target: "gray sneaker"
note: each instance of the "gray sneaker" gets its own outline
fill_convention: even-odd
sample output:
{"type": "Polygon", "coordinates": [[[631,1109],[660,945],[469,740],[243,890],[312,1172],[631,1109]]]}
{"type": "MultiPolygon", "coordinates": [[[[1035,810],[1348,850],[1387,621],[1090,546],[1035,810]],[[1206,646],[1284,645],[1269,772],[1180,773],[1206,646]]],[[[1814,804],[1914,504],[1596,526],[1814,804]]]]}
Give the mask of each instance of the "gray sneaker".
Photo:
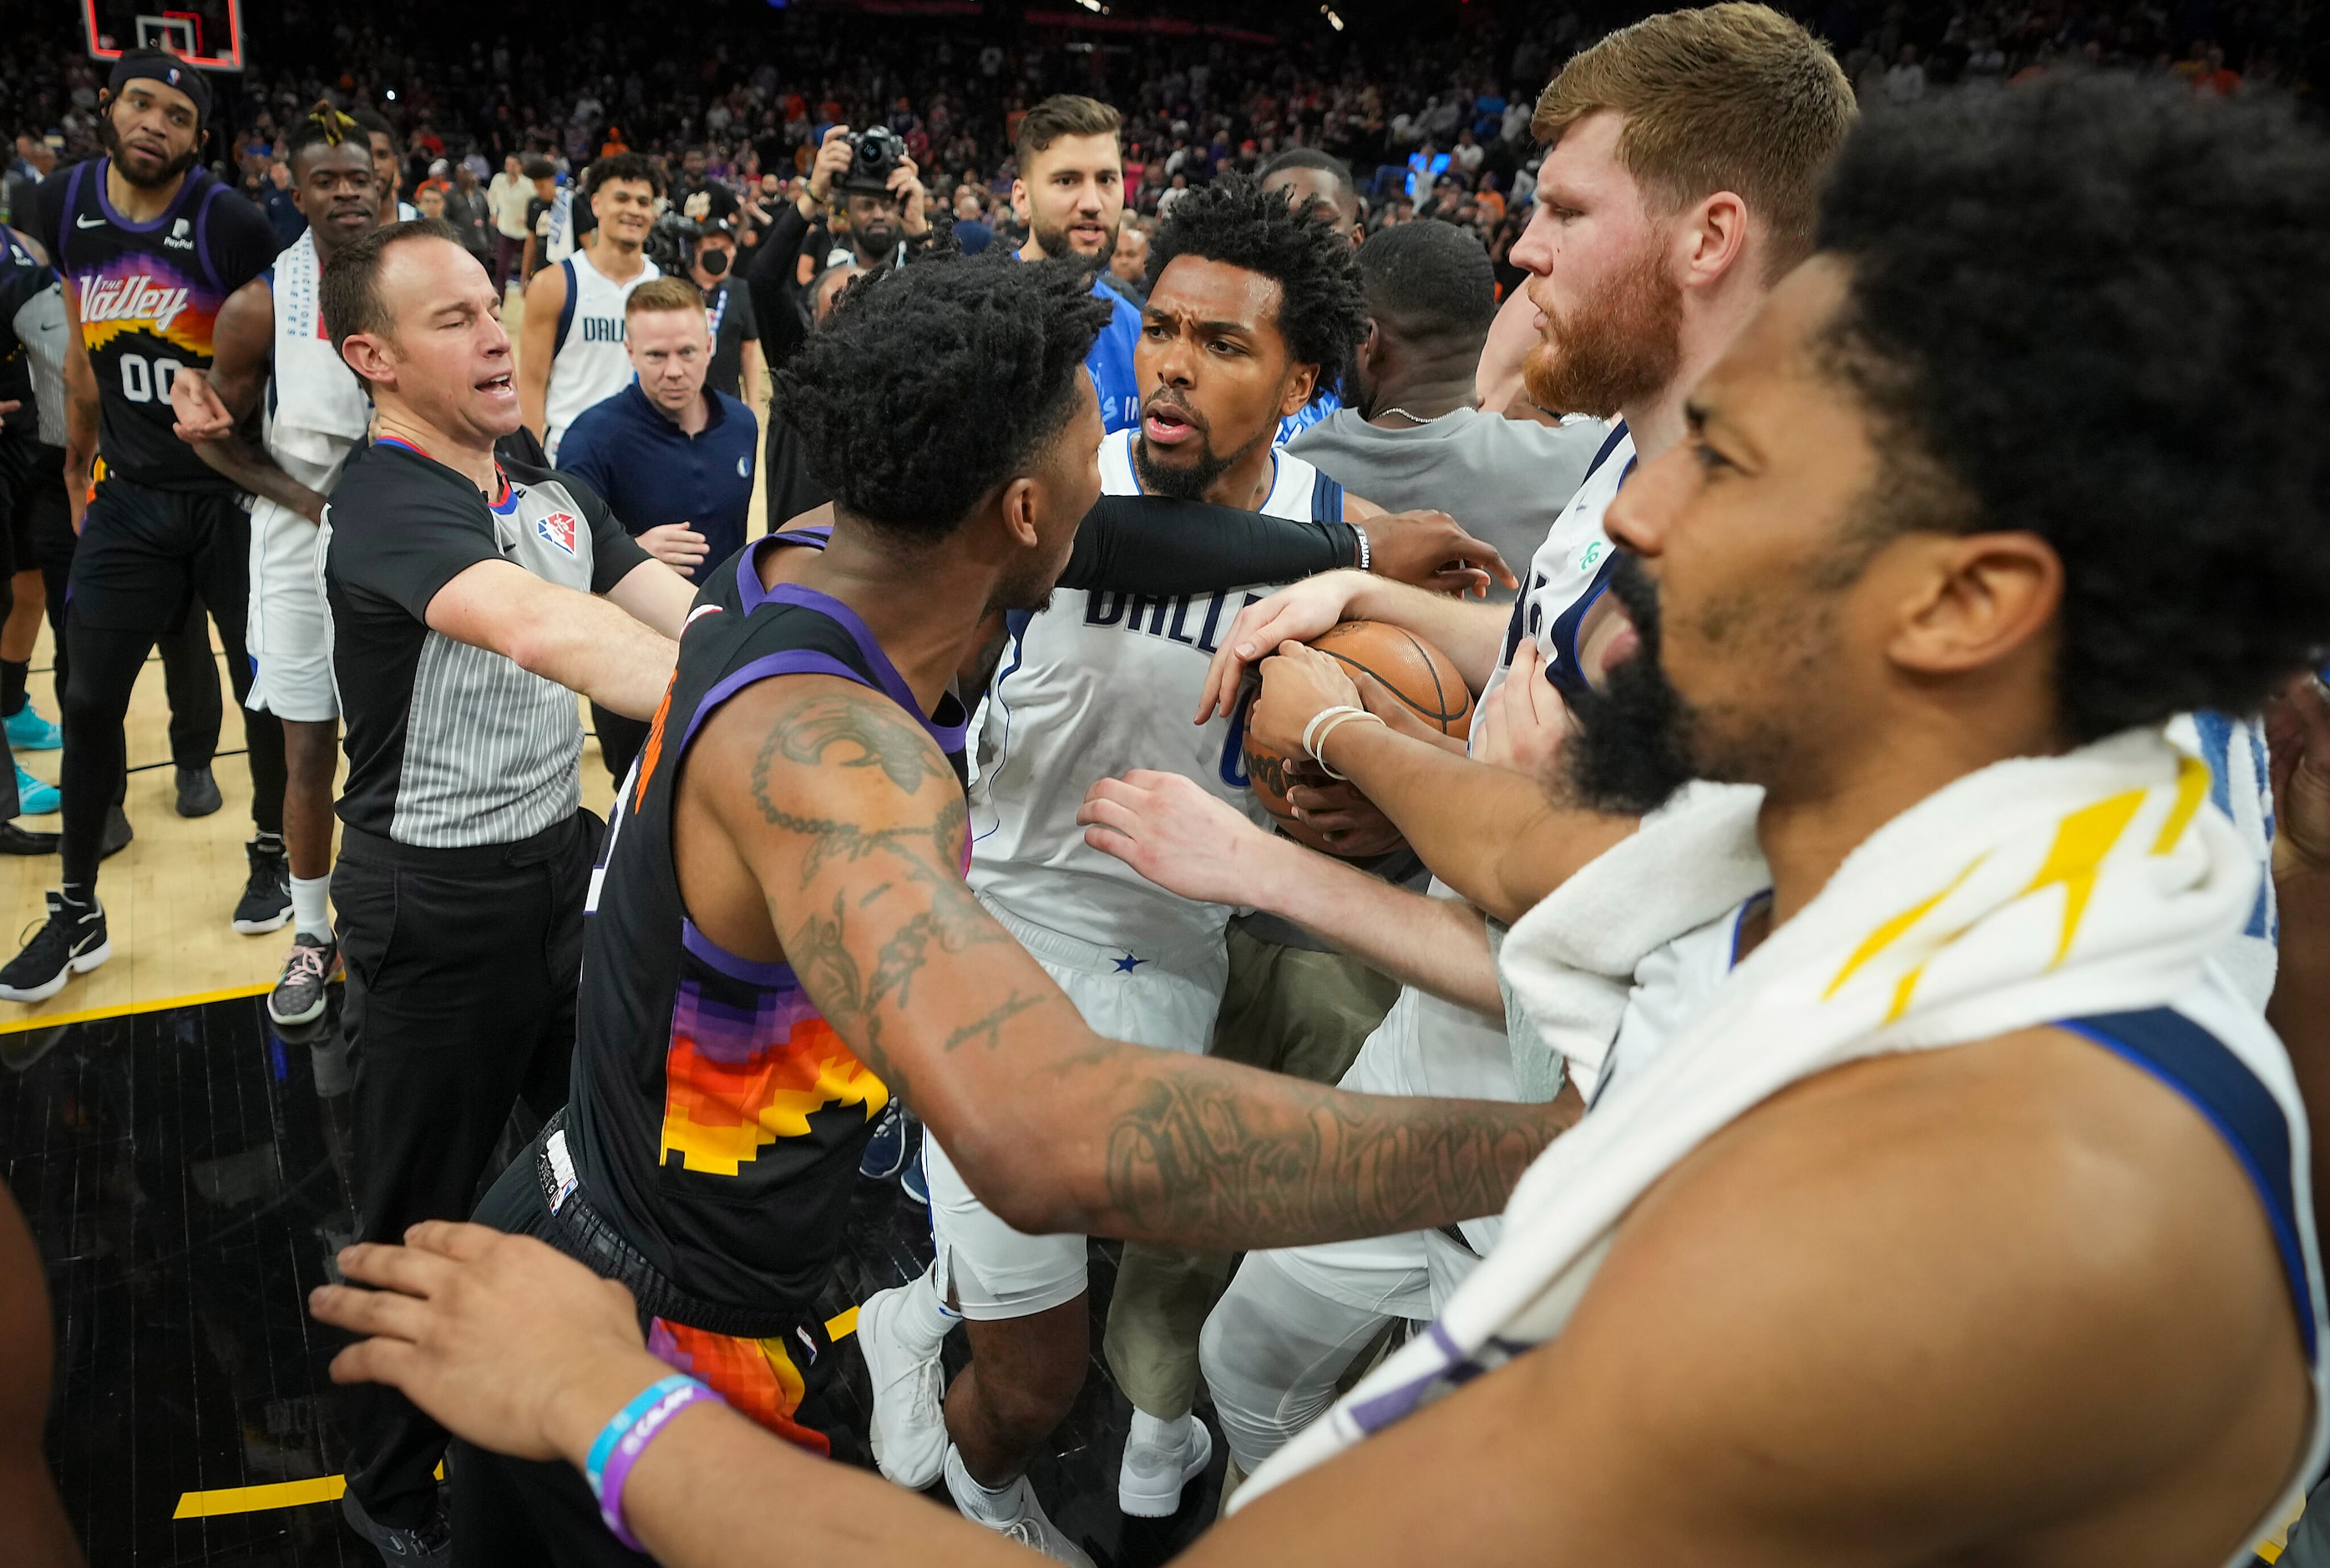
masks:
{"type": "Polygon", "coordinates": [[[295,937],[279,978],[266,1004],[270,1016],[279,1025],[295,1025],[309,1023],[320,1016],[327,1007],[327,985],[341,970],[336,940],[300,931],[295,937]]]}
{"type": "Polygon", "coordinates": [[[364,1509],[353,1488],[342,1493],[341,1509],[347,1525],[379,1554],[387,1568],[422,1568],[426,1565],[448,1568],[451,1562],[451,1533],[449,1519],[441,1504],[434,1505],[429,1522],[418,1530],[389,1526],[374,1522],[364,1509]]]}

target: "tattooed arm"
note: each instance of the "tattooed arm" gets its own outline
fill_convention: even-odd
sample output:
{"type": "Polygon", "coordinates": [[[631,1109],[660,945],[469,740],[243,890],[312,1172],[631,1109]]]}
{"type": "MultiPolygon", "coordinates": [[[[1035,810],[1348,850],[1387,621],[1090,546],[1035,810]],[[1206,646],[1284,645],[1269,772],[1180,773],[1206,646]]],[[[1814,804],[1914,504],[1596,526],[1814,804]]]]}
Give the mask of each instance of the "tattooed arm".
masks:
{"type": "Polygon", "coordinates": [[[961,878],[967,808],[948,762],[913,718],[882,695],[838,678],[800,676],[758,683],[725,704],[691,746],[680,827],[700,822],[725,839],[760,902],[768,940],[753,959],[781,957],[849,1047],[916,1108],[982,1199],[1015,1227],[1244,1249],[1388,1233],[1500,1211],[1526,1164],[1578,1113],[1575,1099],[1543,1107],[1355,1095],[1202,1057],[1144,1049],[1095,1035],[1041,968],[977,902],[961,878]]]}

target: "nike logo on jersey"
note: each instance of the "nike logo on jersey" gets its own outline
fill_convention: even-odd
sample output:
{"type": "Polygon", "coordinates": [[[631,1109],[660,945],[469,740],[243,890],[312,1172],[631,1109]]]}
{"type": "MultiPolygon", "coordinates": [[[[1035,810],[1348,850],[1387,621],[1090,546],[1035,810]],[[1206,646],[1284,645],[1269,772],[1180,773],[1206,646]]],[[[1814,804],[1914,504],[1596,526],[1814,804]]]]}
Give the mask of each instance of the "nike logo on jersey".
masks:
{"type": "Polygon", "coordinates": [[[106,226],[107,221],[101,218],[93,220],[84,215],[76,215],[76,228],[86,229],[106,226]]]}
{"type": "Polygon", "coordinates": [[[109,322],[148,321],[156,335],[167,334],[171,324],[189,305],[190,289],[185,287],[169,288],[156,284],[149,276],[143,274],[118,280],[90,274],[80,279],[81,290],[80,314],[83,326],[109,322]]]}

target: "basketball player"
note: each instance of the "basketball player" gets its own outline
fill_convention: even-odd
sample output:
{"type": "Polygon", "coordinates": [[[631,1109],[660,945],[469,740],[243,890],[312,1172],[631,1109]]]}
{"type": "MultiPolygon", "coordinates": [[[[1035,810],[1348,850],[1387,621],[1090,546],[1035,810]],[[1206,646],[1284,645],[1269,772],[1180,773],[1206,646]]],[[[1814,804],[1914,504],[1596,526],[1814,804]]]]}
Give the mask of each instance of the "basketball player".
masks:
{"type": "MultiPolygon", "coordinates": [[[[1455,1172],[1483,1177],[1504,1158],[1466,1113],[1443,1124],[1448,1177],[1420,1169],[1364,1105],[1319,1101],[1320,1089],[1102,1041],[963,886],[962,705],[948,693],[990,607],[1030,607],[1046,598],[1099,490],[1097,403],[1080,363],[1106,316],[1080,269],[941,262],[899,269],[854,291],[781,378],[781,401],[838,493],[833,534],[780,533],[724,564],[682,638],[684,665],[620,803],[588,937],[573,1095],[566,1114],[488,1195],[480,1217],[591,1255],[640,1294],[658,1344],[773,1431],[822,1451],[832,1422],[819,1393],[835,1362],[816,1309],[874,1119],[893,1094],[909,1093],[1005,1219],[1039,1232],[1102,1226],[1231,1245],[1293,1229],[1345,1230],[1387,1195],[1433,1210],[1478,1202],[1447,1191],[1455,1172]],[[1206,1083],[1237,1095],[1238,1146],[1180,1149],[1141,1214],[1105,1185],[1104,1142],[1122,1158],[1147,1136],[1123,1119],[1141,1104],[1208,1100],[1206,1083]],[[1306,1103],[1377,1153],[1381,1179],[1321,1168],[1286,1116],[1306,1103]],[[1031,1132],[1078,1152],[1058,1167],[1031,1132]]],[[[571,1476],[457,1454],[454,1535],[490,1562],[529,1560],[546,1538],[559,1563],[608,1561],[614,1548],[571,1476]]],[[[1520,1145],[1535,1141],[1534,1111],[1492,1113],[1520,1145]]],[[[1122,564],[1154,575],[1170,545],[1122,564]]],[[[1069,1547],[1021,1509],[1022,1532],[1069,1547]]],[[[1267,533],[1312,534],[1307,513],[1267,533]]]]}
{"type": "MultiPolygon", "coordinates": [[[[2194,704],[2246,712],[2321,654],[2330,575],[2310,430],[2330,415],[2310,366],[2330,349],[2330,319],[2310,282],[2330,210],[2330,152],[2275,111],[2060,80],[1987,103],[1931,102],[1861,126],[1825,195],[1821,260],[1787,278],[1693,397],[1689,439],[1642,469],[1607,519],[1642,569],[1619,576],[1643,636],[1618,675],[1630,810],[1690,767],[1764,788],[1751,848],[1769,868],[1770,903],[1740,930],[1738,966],[1691,1026],[1764,1004],[1789,974],[1817,997],[1860,933],[1825,918],[1874,857],[1981,845],[1991,812],[1927,830],[1975,793],[2019,817],[2021,783],[2100,804],[2133,787],[2145,821],[2104,857],[2146,883],[2116,909],[2055,885],[1991,884],[1974,907],[2030,913],[2021,941],[1978,915],[1959,935],[2000,977],[1958,970],[1966,1012],[1926,1038],[1850,1038],[1845,1060],[1710,1107],[1697,1094],[1792,1043],[1784,1025],[1620,1081],[1524,1182],[1534,1233],[1510,1225],[1497,1261],[1577,1259],[1549,1297],[1528,1274],[1477,1275],[1436,1331],[1334,1418],[1333,1434],[1198,1544],[1192,1563],[1406,1563],[1597,1564],[1640,1560],[1898,1567],[1944,1561],[2168,1568],[2244,1563],[2318,1467],[2330,1431],[2301,1082],[2319,1083],[2318,1041],[2301,1075],[2255,1014],[2210,997],[2209,939],[2238,929],[2249,877],[2228,826],[2146,728],[2194,704]],[[1601,1129],[1674,1127],[1672,1144],[1599,1144],[1640,1165],[1624,1190],[1577,1155],[1601,1129]],[[1487,1332],[1499,1346],[1401,1388],[1385,1384],[1487,1332]],[[1682,734],[1636,704],[1667,686],[1682,734]],[[2207,443],[2186,439],[2195,397],[2212,411],[2207,443]]],[[[479,1440],[579,1464],[609,1416],[662,1374],[613,1292],[545,1249],[449,1228],[355,1267],[401,1295],[326,1294],[323,1310],[386,1334],[339,1374],[393,1377],[479,1440]]],[[[687,1410],[639,1456],[619,1503],[627,1525],[673,1568],[798,1561],[1031,1563],[859,1477],[810,1464],[721,1412],[687,1410]],[[800,1522],[753,1555],[751,1521],[772,1495],[800,1522]]],[[[2308,929],[2286,967],[2320,998],[2325,715],[2316,707],[2280,877],[2308,929]]],[[[1873,1019],[1895,990],[1899,961],[1848,1002],[1873,1019]]],[[[2041,862],[2053,821],[2013,848],[2041,862]]]]}
{"type": "Polygon", "coordinates": [[[339,713],[316,549],[325,499],[350,452],[366,438],[372,401],[323,331],[318,294],[323,269],[342,246],[372,231],[380,222],[375,164],[355,120],[322,100],[286,137],[292,200],[308,222],[306,230],[262,275],[232,295],[218,315],[212,373],[181,372],[170,392],[180,430],[204,461],[251,496],[252,676],[250,702],[282,721],[288,779],[284,814],[295,938],[267,1007],[278,1025],[306,1025],[322,1015],[340,959],[328,907],[334,821],[332,813],[339,713]],[[235,434],[262,404],[266,410],[263,454],[235,434]]]}
{"type": "MultiPolygon", "coordinates": [[[[1098,591],[1066,595],[1045,615],[1015,615],[988,704],[972,804],[972,889],[1070,997],[1091,1028],[1136,1044],[1198,1054],[1208,1049],[1229,968],[1224,930],[1233,910],[1162,895],[1084,845],[1075,819],[1085,786],[1132,765],[1170,769],[1252,811],[1237,723],[1227,718],[1193,732],[1175,703],[1198,688],[1208,651],[1246,593],[1154,600],[1098,591]]],[[[1151,491],[1295,517],[1364,516],[1378,510],[1271,443],[1279,421],[1346,361],[1364,322],[1350,253],[1324,226],[1246,181],[1225,181],[1185,199],[1160,227],[1137,367],[1145,393],[1141,428],[1111,435],[1100,448],[1103,489],[1120,495],[1151,491]]],[[[907,1486],[927,1485],[939,1460],[960,1507],[995,1526],[1056,1535],[1021,1473],[1081,1390],[1086,1364],[1085,1243],[1081,1234],[1025,1235],[999,1219],[963,1181],[942,1138],[923,1146],[938,1258],[930,1273],[869,1301],[862,1324],[886,1473],[907,1486]],[[955,1313],[969,1320],[973,1365],[952,1385],[941,1435],[934,1373],[942,1334],[955,1313]]],[[[1184,1481],[1208,1463],[1211,1441],[1188,1411],[1195,1383],[1195,1319],[1178,1336],[1155,1300],[1180,1269],[1157,1259],[1144,1280],[1122,1280],[1111,1322],[1111,1360],[1137,1410],[1122,1485],[1127,1508],[1157,1516],[1173,1513],[1184,1481]]]]}
{"type": "Polygon", "coordinates": [[[624,344],[624,305],[632,288],[661,273],[642,250],[652,226],[663,180],[655,165],[642,155],[626,153],[597,161],[585,176],[597,227],[571,256],[536,274],[527,286],[519,355],[519,390],[526,424],[540,439],[554,464],[563,431],[579,413],[624,389],[633,373],[624,344]]]}
{"type": "Polygon", "coordinates": [[[1058,94],[1039,102],[1022,118],[1015,145],[1014,213],[1028,231],[1028,240],[1015,254],[1021,260],[1074,258],[1094,273],[1094,294],[1112,305],[1112,320],[1096,341],[1087,366],[1101,396],[1103,423],[1111,434],[1136,425],[1141,394],[1132,359],[1141,328],[1141,312],[1098,278],[1113,255],[1124,205],[1120,115],[1114,109],[1087,97],[1058,94]]]}
{"type": "MultiPolygon", "coordinates": [[[[49,896],[49,919],[0,976],[0,998],[38,1001],[111,956],[95,881],[107,817],[125,772],[123,723],[136,678],[156,639],[181,632],[196,595],[217,620],[237,701],[251,688],[243,632],[249,592],[249,523],[232,486],[175,437],[167,384],[179,369],[208,367],[218,309],[274,257],[276,240],[263,215],[194,165],[205,135],[211,93],[198,74],[167,52],[129,52],[114,66],[98,118],[108,156],[61,171],[41,187],[43,241],[67,287],[70,494],[88,497],[71,577],[71,679],[64,699],[62,891],[49,896]],[[101,447],[104,476],[92,491],[89,481],[101,447]]],[[[284,751],[277,719],[243,710],[256,829],[249,882],[232,915],[236,930],[255,934],[279,929],[291,913],[281,830],[284,751]]]]}

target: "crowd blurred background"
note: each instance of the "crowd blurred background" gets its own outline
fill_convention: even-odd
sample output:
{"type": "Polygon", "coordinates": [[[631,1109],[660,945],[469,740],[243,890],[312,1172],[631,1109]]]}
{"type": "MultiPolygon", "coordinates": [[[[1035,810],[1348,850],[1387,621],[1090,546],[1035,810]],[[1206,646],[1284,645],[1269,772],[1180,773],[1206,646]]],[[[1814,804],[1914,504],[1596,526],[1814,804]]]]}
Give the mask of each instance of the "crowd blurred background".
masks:
{"type": "MultiPolygon", "coordinates": [[[[784,7],[702,0],[631,10],[520,0],[481,14],[433,1],[392,7],[253,0],[243,13],[251,69],[218,80],[225,125],[209,152],[295,238],[280,130],[320,99],[379,113],[396,132],[406,199],[447,214],[490,262],[500,234],[541,222],[543,190],[568,183],[599,155],[629,147],[665,160],[675,205],[731,224],[738,247],[753,246],[830,125],[886,126],[899,134],[966,250],[1018,240],[1009,203],[1012,135],[1027,107],[1055,92],[1087,92],[1124,113],[1128,235],[1121,271],[1137,289],[1141,227],[1187,190],[1299,145],[1329,152],[1355,171],[1368,230],[1428,217],[1476,229],[1511,286],[1505,253],[1529,215],[1534,155],[1528,127],[1533,95],[1564,59],[1641,8],[1500,0],[1160,8],[1066,0],[1012,7],[965,0],[876,0],[784,7]]],[[[1867,106],[1905,102],[1935,92],[1997,92],[2048,72],[2107,69],[2183,78],[2198,92],[2310,94],[2324,61],[2324,7],[2315,0],[1825,0],[1794,9],[1833,44],[1867,106]]],[[[93,154],[99,68],[86,56],[78,8],[57,5],[0,34],[0,115],[15,144],[0,203],[18,209],[43,169],[93,154]]]]}

